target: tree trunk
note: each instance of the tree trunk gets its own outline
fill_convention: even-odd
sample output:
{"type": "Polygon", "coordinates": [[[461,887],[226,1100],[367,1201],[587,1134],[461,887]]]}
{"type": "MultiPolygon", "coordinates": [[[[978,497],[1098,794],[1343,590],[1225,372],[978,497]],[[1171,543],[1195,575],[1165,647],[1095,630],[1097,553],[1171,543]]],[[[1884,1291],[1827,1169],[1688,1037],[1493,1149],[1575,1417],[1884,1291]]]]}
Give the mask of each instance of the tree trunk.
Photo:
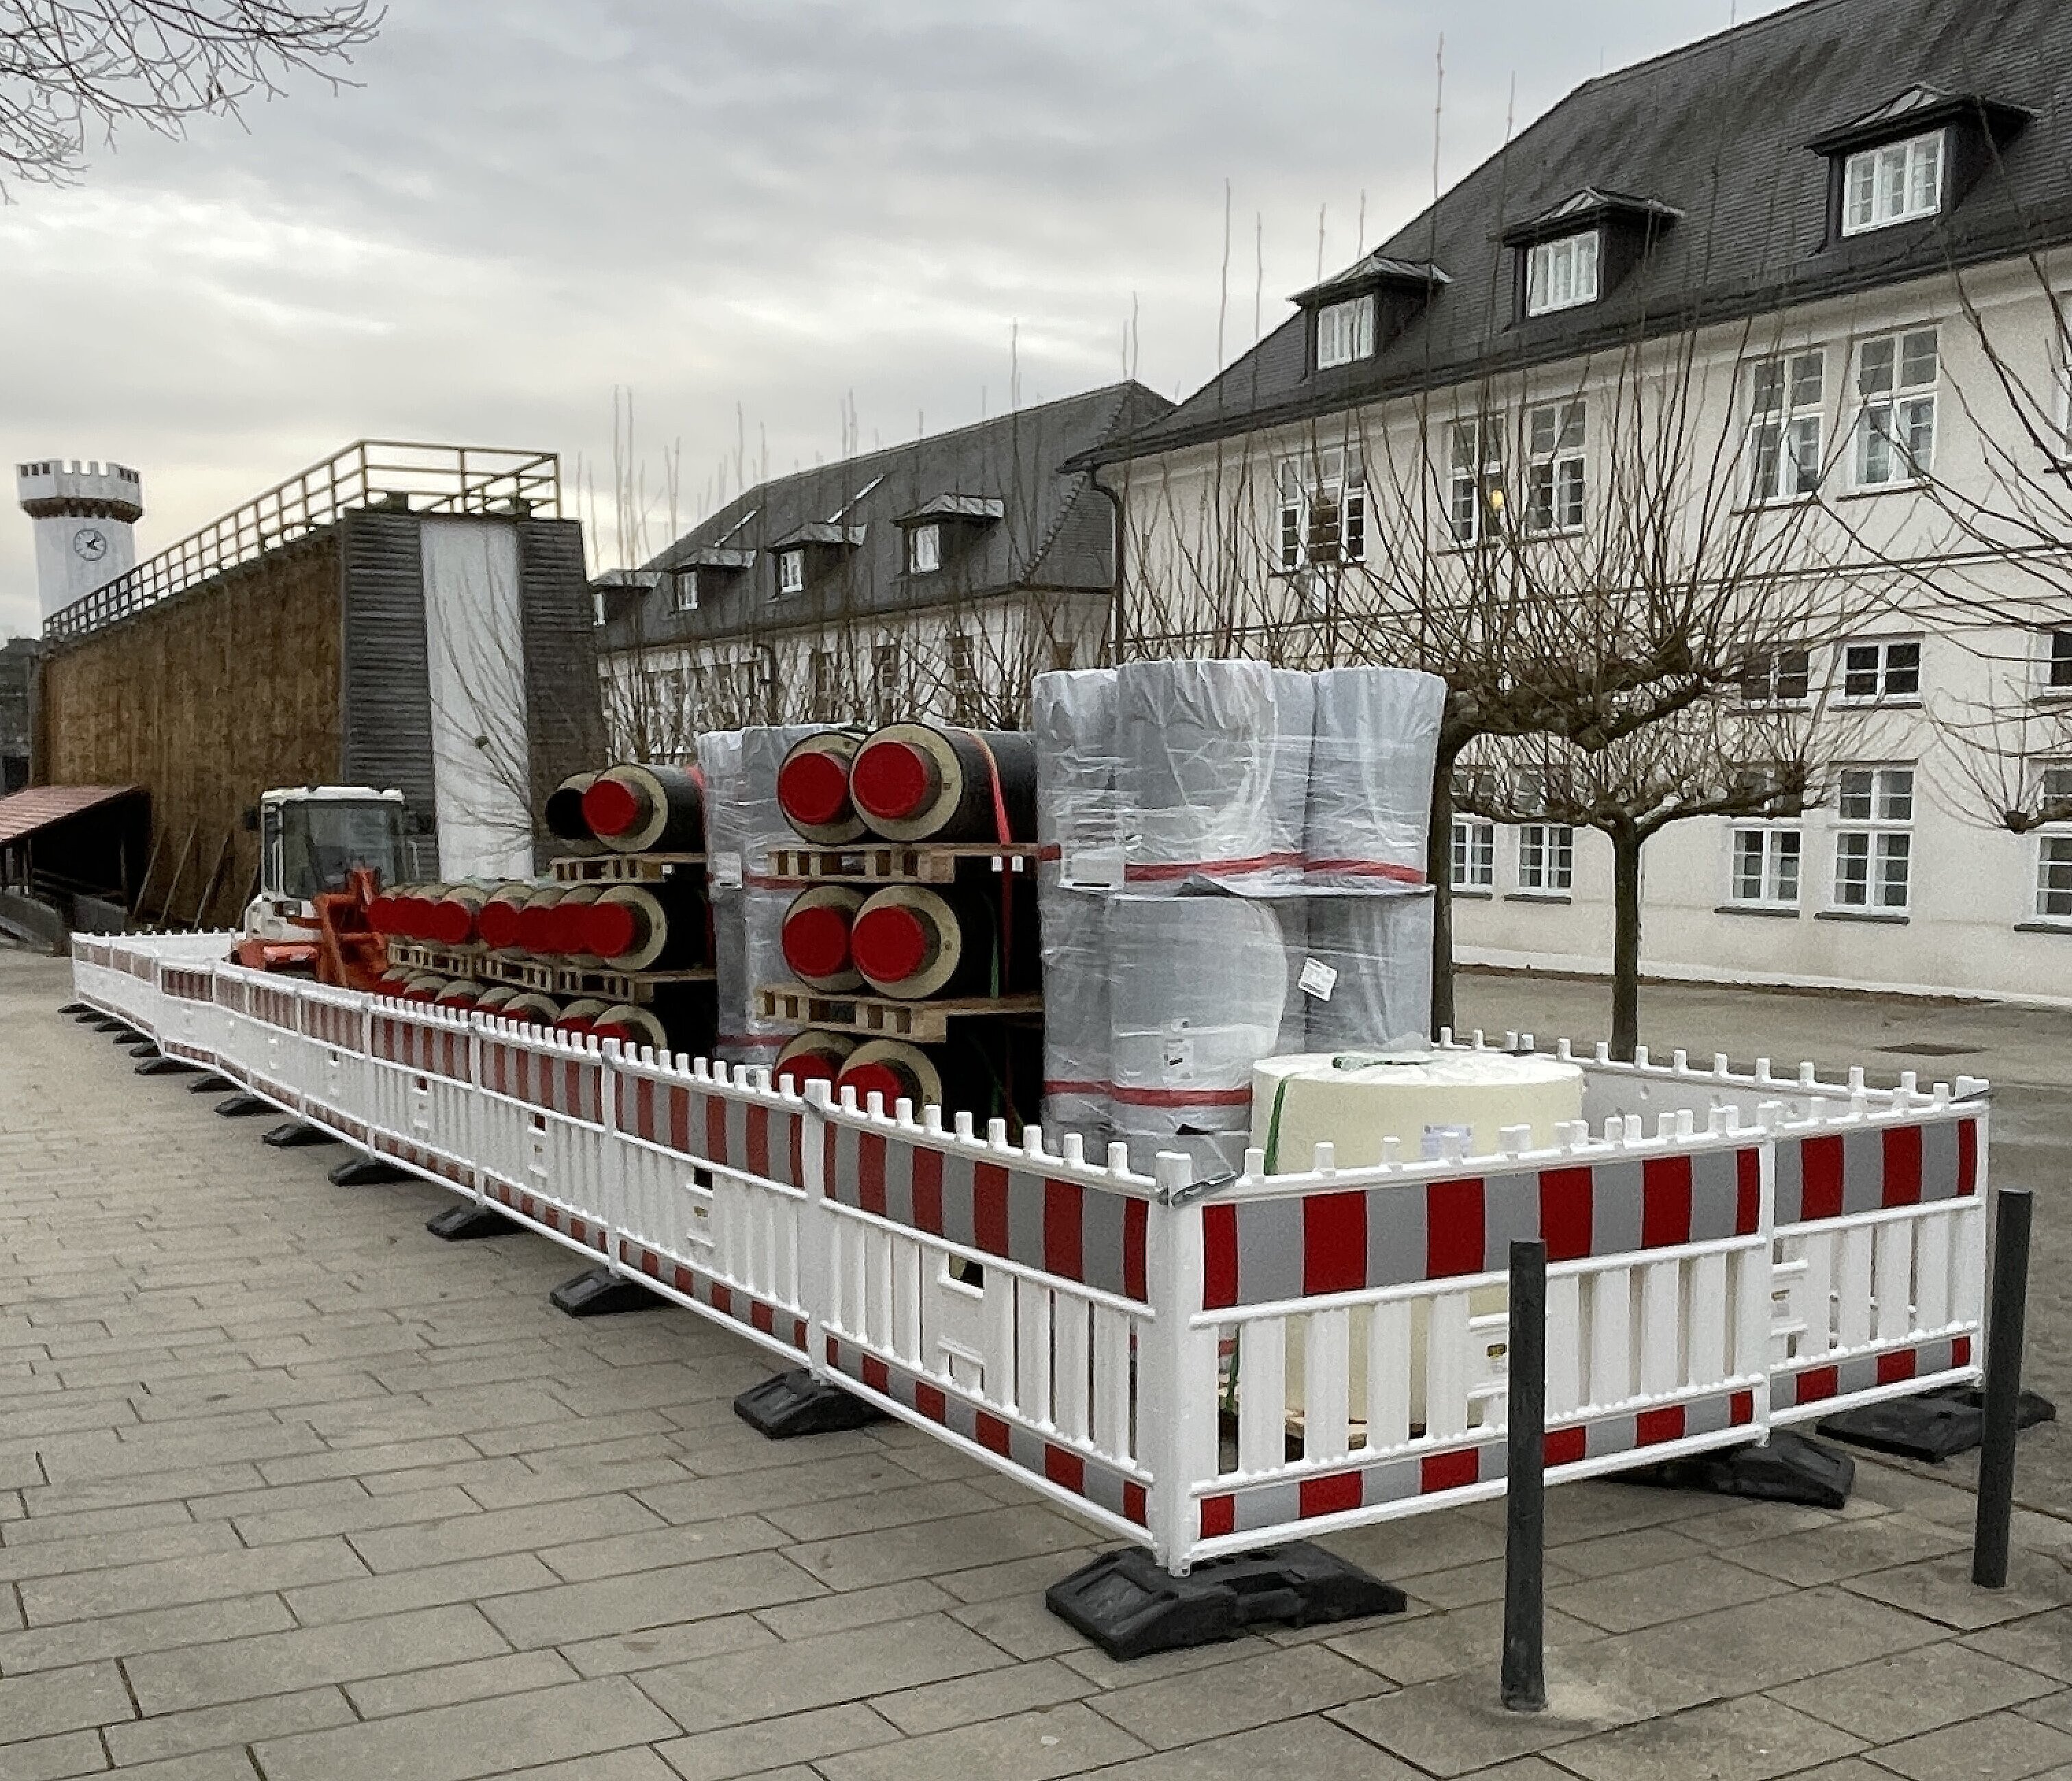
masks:
{"type": "Polygon", "coordinates": [[[1614,866],[1614,936],[1613,953],[1611,1057],[1618,1061],[1631,1061],[1638,1042],[1638,974],[1642,925],[1640,876],[1642,846],[1645,837],[1635,828],[1625,825],[1610,832],[1614,866]]]}
{"type": "Polygon", "coordinates": [[[1452,786],[1454,765],[1468,738],[1450,739],[1442,732],[1435,759],[1427,846],[1426,876],[1433,890],[1434,917],[1432,969],[1431,1032],[1435,1038],[1441,1029],[1457,1025],[1453,975],[1453,910],[1451,888],[1451,830],[1453,811],[1452,786]]]}

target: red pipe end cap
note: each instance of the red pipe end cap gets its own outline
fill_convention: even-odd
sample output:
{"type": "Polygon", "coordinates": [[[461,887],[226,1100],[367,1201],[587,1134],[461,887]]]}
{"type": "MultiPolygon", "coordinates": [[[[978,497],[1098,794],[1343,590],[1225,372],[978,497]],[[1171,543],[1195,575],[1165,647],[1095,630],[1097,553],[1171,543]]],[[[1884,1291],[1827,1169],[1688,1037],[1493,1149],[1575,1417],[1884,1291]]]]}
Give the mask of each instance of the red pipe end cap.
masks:
{"type": "Polygon", "coordinates": [[[632,790],[621,781],[601,777],[582,794],[582,809],[584,819],[594,835],[613,837],[631,831],[641,820],[642,802],[632,790]]]}
{"type": "Polygon", "coordinates": [[[787,962],[801,978],[832,979],[849,967],[851,957],[850,923],[844,912],[837,907],[820,904],[787,914],[782,928],[781,947],[787,962]]]}
{"type": "Polygon", "coordinates": [[[558,1020],[553,1024],[554,1030],[565,1032],[579,1036],[591,1034],[594,1030],[590,1022],[582,1016],[558,1020]]]}
{"type": "Polygon", "coordinates": [[[590,905],[584,913],[582,949],[595,955],[609,958],[619,958],[633,949],[638,938],[638,924],[634,911],[624,903],[600,901],[590,905]]]}
{"type": "Polygon", "coordinates": [[[553,905],[529,904],[518,912],[515,925],[515,941],[523,950],[536,953],[551,950],[553,937],[552,919],[553,905]]]}
{"type": "Polygon", "coordinates": [[[900,1098],[919,1099],[915,1085],[902,1072],[884,1062],[870,1062],[842,1071],[837,1080],[839,1090],[853,1090],[858,1106],[866,1106],[870,1093],[881,1094],[884,1109],[890,1113],[900,1098]]]}
{"type": "Polygon", "coordinates": [[[433,938],[442,944],[451,946],[464,945],[471,939],[475,924],[472,913],[464,903],[447,899],[431,906],[429,920],[433,938]]]}
{"type": "Polygon", "coordinates": [[[838,1061],[827,1054],[808,1052],[783,1061],[775,1073],[779,1085],[787,1085],[803,1094],[808,1084],[815,1081],[833,1082],[838,1073],[838,1061]]]}
{"type": "Polygon", "coordinates": [[[794,753],[780,769],[777,788],[779,803],[784,812],[796,820],[817,827],[832,823],[841,817],[849,797],[849,778],[840,757],[817,749],[807,749],[794,753]]]}
{"type": "Polygon", "coordinates": [[[485,904],[478,918],[478,930],[483,944],[498,950],[515,945],[519,937],[519,909],[509,902],[499,901],[485,904]]]}
{"type": "Polygon", "coordinates": [[[856,803],[868,815],[882,820],[906,820],[920,813],[933,794],[931,764],[919,748],[902,741],[888,741],[874,744],[859,753],[852,767],[849,786],[856,803]]]}
{"type": "Polygon", "coordinates": [[[850,948],[859,971],[874,982],[904,983],[921,970],[927,958],[930,935],[927,925],[910,909],[895,905],[868,911],[857,921],[850,934],[850,948]]]}

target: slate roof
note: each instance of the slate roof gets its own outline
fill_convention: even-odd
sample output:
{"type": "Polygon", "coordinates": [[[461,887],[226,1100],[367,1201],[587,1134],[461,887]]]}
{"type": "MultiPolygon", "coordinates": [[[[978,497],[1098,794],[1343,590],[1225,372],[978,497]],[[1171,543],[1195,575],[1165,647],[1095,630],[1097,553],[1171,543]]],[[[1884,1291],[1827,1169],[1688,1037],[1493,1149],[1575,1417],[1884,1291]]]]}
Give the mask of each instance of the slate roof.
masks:
{"type": "MultiPolygon", "coordinates": [[[[1809,0],[1583,84],[1375,251],[1379,259],[1437,264],[1451,278],[1372,359],[1320,372],[1309,366],[1306,318],[1300,312],[1169,415],[1088,458],[1103,463],[1332,411],[1396,392],[1443,387],[1709,320],[1730,320],[2000,257],[2029,246],[2072,240],[2072,4],[2065,0],[1809,0]],[[1812,146],[1844,140],[1852,124],[1895,129],[1952,96],[2032,113],[1992,170],[1942,218],[1827,241],[1828,162],[1812,146]],[[1514,253],[1502,237],[1585,195],[1618,195],[1677,211],[1640,264],[1598,302],[1524,321],[1515,317],[1514,253]]],[[[1993,109],[1995,125],[2021,120],[1993,109]]]]}
{"type": "Polygon", "coordinates": [[[765,482],[736,498],[631,576],[606,579],[608,618],[598,641],[605,650],[700,641],[1000,594],[1021,587],[1105,593],[1112,584],[1112,506],[1083,471],[1061,471],[1060,465],[1170,412],[1173,404],[1142,385],[1128,381],[765,482]],[[905,573],[905,523],[934,518],[945,519],[942,570],[916,577],[905,573]],[[775,552],[801,543],[811,546],[806,591],[779,595],[775,552]],[[699,564],[732,572],[701,574],[696,612],[674,612],[672,568],[699,564]]]}

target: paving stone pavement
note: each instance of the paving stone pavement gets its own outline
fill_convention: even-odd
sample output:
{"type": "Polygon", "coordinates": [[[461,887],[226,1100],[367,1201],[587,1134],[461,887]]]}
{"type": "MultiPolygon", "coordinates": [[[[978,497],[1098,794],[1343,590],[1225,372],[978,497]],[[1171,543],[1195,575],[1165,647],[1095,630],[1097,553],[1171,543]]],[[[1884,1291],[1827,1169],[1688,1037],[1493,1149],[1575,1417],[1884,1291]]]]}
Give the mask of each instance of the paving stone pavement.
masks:
{"type": "MultiPolygon", "coordinates": [[[[1510,1717],[1494,1705],[1502,1512],[1494,1504],[1359,1531],[1334,1543],[1410,1592],[1408,1615],[1116,1664],[1042,1610],[1042,1590],[1102,1543],[1091,1528],[902,1426],[772,1446],[731,1416],[731,1397],[770,1370],[758,1350],[679,1309],[577,1323],[546,1302],[574,1258],[529,1235],[447,1246],[422,1229],[445,1196],[424,1184],[339,1190],[324,1180],[338,1150],[268,1150],[261,1120],[219,1120],[181,1077],[141,1078],[109,1041],[55,1015],[69,983],[63,963],[0,950],[0,1781],[49,1781],[113,1771],[139,1781],[893,1781],[1096,1774],[1121,1781],[1205,1781],[1272,1773],[1543,1781],[2072,1780],[2072,1503],[2028,1492],[2012,1588],[1984,1597],[1966,1582],[1967,1471],[1863,1466],[1856,1500],[1839,1515],[1590,1483],[1549,1498],[1550,1712],[1510,1717]]],[[[2054,1356],[2065,1340],[2049,1311],[2039,1348],[2054,1356]]]]}

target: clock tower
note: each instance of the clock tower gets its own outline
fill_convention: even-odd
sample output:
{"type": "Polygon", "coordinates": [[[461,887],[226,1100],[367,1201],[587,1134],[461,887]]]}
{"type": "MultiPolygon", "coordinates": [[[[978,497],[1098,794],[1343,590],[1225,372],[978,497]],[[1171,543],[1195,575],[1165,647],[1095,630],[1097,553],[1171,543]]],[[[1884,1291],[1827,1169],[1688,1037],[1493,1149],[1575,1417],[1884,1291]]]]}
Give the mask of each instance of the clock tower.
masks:
{"type": "Polygon", "coordinates": [[[18,465],[18,490],[20,503],[35,523],[39,599],[45,625],[54,614],[133,568],[136,560],[133,527],[143,512],[140,478],[137,471],[116,464],[48,459],[18,465]]]}

